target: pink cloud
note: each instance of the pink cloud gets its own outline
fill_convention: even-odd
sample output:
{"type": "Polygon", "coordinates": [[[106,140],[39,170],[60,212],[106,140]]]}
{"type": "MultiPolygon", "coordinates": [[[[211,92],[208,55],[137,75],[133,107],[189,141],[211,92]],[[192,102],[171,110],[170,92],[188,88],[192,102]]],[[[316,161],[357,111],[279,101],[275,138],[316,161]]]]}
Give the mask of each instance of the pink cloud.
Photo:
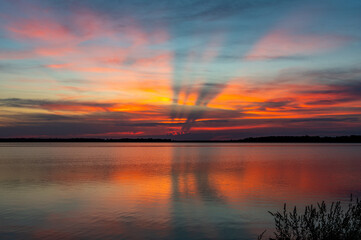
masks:
{"type": "Polygon", "coordinates": [[[157,55],[144,58],[141,58],[137,59],[133,65],[138,68],[151,68],[154,70],[166,72],[170,73],[172,68],[171,65],[173,57],[173,56],[169,51],[168,53],[164,53],[157,55]]]}
{"type": "Polygon", "coordinates": [[[74,47],[70,46],[66,47],[51,46],[49,47],[41,47],[34,49],[34,53],[41,56],[50,57],[63,56],[77,51],[78,50],[74,47]]]}
{"type": "Polygon", "coordinates": [[[53,20],[47,19],[46,20],[40,19],[23,19],[17,21],[10,24],[7,29],[12,32],[14,37],[21,40],[25,40],[30,39],[44,41],[56,42],[63,41],[71,41],[77,38],[70,30],[70,29],[53,20]]]}
{"type": "Polygon", "coordinates": [[[109,37],[114,35],[118,32],[112,25],[110,21],[106,21],[94,12],[86,9],[80,10],[72,14],[68,18],[60,17],[53,17],[56,15],[49,16],[49,14],[43,14],[53,12],[53,9],[46,9],[36,8],[35,12],[31,12],[30,17],[25,13],[25,18],[14,18],[11,16],[7,16],[8,23],[6,28],[12,35],[16,39],[25,41],[30,40],[51,43],[49,44],[64,43],[71,43],[76,44],[93,38],[102,37],[109,37]]]}
{"type": "Polygon", "coordinates": [[[169,38],[168,33],[163,29],[156,29],[151,31],[147,31],[133,19],[127,15],[123,17],[128,21],[125,26],[119,27],[118,23],[111,20],[90,9],[80,9],[75,12],[71,12],[66,16],[56,16],[54,9],[47,9],[29,4],[23,13],[21,18],[14,16],[6,16],[6,28],[12,38],[23,42],[30,43],[29,49],[3,52],[0,52],[0,59],[16,59],[45,58],[49,59],[48,68],[65,68],[76,71],[83,71],[89,69],[93,72],[120,72],[117,68],[125,62],[134,59],[140,65],[149,65],[145,58],[157,58],[157,68],[163,67],[165,62],[169,62],[165,56],[156,57],[163,54],[163,53],[151,48],[150,46],[166,42],[169,38]],[[98,39],[107,41],[102,45],[102,41],[90,42],[98,39]],[[81,44],[86,41],[89,41],[84,45],[81,44]],[[138,61],[141,57],[145,60],[138,61]]]}
{"type": "Polygon", "coordinates": [[[332,51],[350,42],[352,38],[348,36],[339,35],[332,33],[323,32],[320,30],[316,33],[313,27],[318,26],[323,17],[323,13],[318,11],[316,12],[311,10],[306,7],[290,13],[284,19],[277,23],[275,27],[256,42],[245,58],[247,60],[258,60],[296,57],[322,53],[332,51]]]}
{"type": "Polygon", "coordinates": [[[163,29],[158,28],[152,31],[145,31],[134,19],[132,20],[127,20],[131,22],[130,23],[127,28],[122,29],[121,34],[121,38],[127,39],[127,40],[131,42],[131,45],[133,48],[136,47],[153,44],[160,44],[165,42],[169,40],[169,36],[167,32],[163,29]]]}
{"type": "Polygon", "coordinates": [[[71,64],[49,64],[44,66],[48,67],[46,68],[58,69],[62,69],[66,68],[71,67],[71,64]]]}
{"type": "Polygon", "coordinates": [[[256,60],[271,59],[303,55],[309,55],[314,53],[318,53],[333,50],[347,43],[350,39],[346,37],[334,35],[301,34],[298,34],[288,30],[276,29],[263,37],[253,48],[250,52],[246,57],[247,60],[256,60]]]}

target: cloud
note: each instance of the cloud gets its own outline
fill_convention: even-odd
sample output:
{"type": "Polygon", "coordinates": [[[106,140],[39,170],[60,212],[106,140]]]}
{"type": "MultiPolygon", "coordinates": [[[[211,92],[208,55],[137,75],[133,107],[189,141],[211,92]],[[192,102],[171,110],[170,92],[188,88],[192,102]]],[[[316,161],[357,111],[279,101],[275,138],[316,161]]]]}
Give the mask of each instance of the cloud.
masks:
{"type": "Polygon", "coordinates": [[[280,110],[285,109],[296,108],[300,108],[297,105],[296,99],[290,98],[280,98],[282,99],[277,98],[276,99],[272,99],[267,101],[262,102],[258,104],[259,108],[259,110],[267,111],[268,110],[275,109],[280,110]]]}
{"type": "Polygon", "coordinates": [[[4,107],[21,108],[36,108],[48,110],[53,111],[53,110],[60,111],[84,111],[88,112],[95,111],[108,111],[117,105],[113,103],[108,103],[86,102],[73,101],[53,100],[38,100],[30,99],[10,98],[7,99],[0,99],[0,106],[4,107]]]}
{"type": "Polygon", "coordinates": [[[22,14],[16,15],[14,16],[8,15],[6,16],[8,23],[5,28],[10,32],[13,38],[22,41],[29,41],[40,42],[43,44],[50,44],[54,46],[67,45],[75,45],[81,42],[100,37],[111,37],[117,33],[116,28],[111,21],[107,21],[105,18],[101,17],[98,13],[87,8],[77,9],[69,12],[65,15],[61,15],[54,7],[43,7],[39,5],[30,5],[22,10],[22,14]]]}
{"type": "Polygon", "coordinates": [[[333,35],[302,34],[297,33],[286,30],[274,30],[262,38],[253,48],[250,53],[246,56],[245,60],[260,60],[275,59],[296,58],[303,59],[303,55],[312,55],[316,53],[320,53],[329,51],[335,49],[344,45],[352,40],[349,37],[333,35]]]}
{"type": "Polygon", "coordinates": [[[256,60],[289,59],[302,59],[307,56],[332,51],[341,47],[355,40],[353,37],[346,35],[324,32],[320,31],[316,34],[313,28],[316,22],[315,17],[316,13],[307,9],[302,9],[288,15],[271,30],[263,36],[261,38],[258,42],[256,42],[244,59],[250,61],[256,60]]]}
{"type": "Polygon", "coordinates": [[[6,15],[6,23],[4,26],[8,33],[10,38],[17,40],[20,43],[26,43],[26,49],[18,49],[14,50],[0,51],[0,59],[38,59],[42,58],[51,59],[50,63],[46,65],[54,69],[70,69],[71,71],[96,69],[96,66],[102,65],[99,69],[105,70],[105,65],[111,64],[115,64],[119,66],[129,60],[130,56],[136,60],[143,58],[154,58],[165,53],[150,47],[165,43],[169,38],[165,29],[158,28],[154,28],[150,31],[145,29],[128,13],[124,13],[121,19],[113,19],[97,9],[92,9],[88,6],[76,5],[64,14],[56,7],[51,4],[27,4],[29,8],[21,8],[21,14],[15,15],[6,15]]]}
{"type": "Polygon", "coordinates": [[[0,60],[12,60],[23,59],[30,58],[34,56],[33,52],[28,50],[0,50],[0,60]]]}
{"type": "MultiPolygon", "coordinates": [[[[194,132],[195,136],[206,136],[206,131],[228,135],[254,128],[253,133],[261,133],[262,128],[272,133],[272,128],[311,126],[315,121],[296,122],[297,119],[335,118],[342,115],[346,127],[358,124],[347,120],[360,113],[360,69],[342,68],[310,70],[290,69],[281,71],[275,78],[269,74],[280,69],[261,68],[264,79],[241,76],[258,71],[247,60],[275,59],[284,61],[281,65],[274,63],[276,67],[300,60],[313,60],[311,55],[336,50],[354,41],[352,28],[338,29],[332,24],[323,27],[318,20],[324,18],[320,12],[305,13],[304,9],[283,18],[284,13],[301,5],[285,1],[252,0],[242,1],[226,0],[222,2],[197,0],[175,1],[161,0],[144,6],[146,1],[105,2],[95,1],[82,2],[36,1],[29,2],[23,1],[7,2],[6,6],[13,5],[14,12],[2,9],[1,35],[4,39],[0,50],[1,68],[3,73],[1,86],[5,96],[15,97],[0,100],[1,111],[11,111],[6,113],[11,120],[1,120],[2,125],[40,125],[50,121],[46,127],[57,129],[63,124],[69,131],[78,134],[88,134],[75,129],[82,122],[88,122],[94,130],[87,128],[93,136],[100,136],[102,126],[105,134],[141,133],[144,137],[159,134],[194,132]],[[46,99],[30,99],[38,94],[46,99]],[[260,41],[252,41],[261,35],[260,41]],[[288,126],[278,126],[279,122],[288,126]]],[[[341,126],[343,121],[323,121],[334,125],[341,126]]],[[[349,22],[335,20],[325,20],[341,25],[349,22]]],[[[341,59],[342,63],[350,64],[347,59],[341,59]]]]}
{"type": "Polygon", "coordinates": [[[173,119],[186,117],[184,124],[183,132],[188,131],[193,123],[202,116],[203,112],[200,108],[195,107],[192,111],[185,113],[183,105],[189,104],[190,98],[194,97],[194,106],[207,106],[213,99],[219,95],[226,86],[228,81],[227,76],[222,79],[218,79],[213,77],[207,76],[207,72],[211,70],[221,52],[225,36],[215,35],[195,51],[188,50],[186,55],[185,53],[180,51],[175,53],[174,58],[175,69],[172,81],[173,93],[173,106],[170,113],[170,117],[173,119]],[[195,62],[200,62],[204,65],[201,67],[197,67],[195,62]],[[203,71],[206,74],[202,74],[203,71]]]}
{"type": "Polygon", "coordinates": [[[47,42],[49,41],[54,42],[60,42],[73,41],[77,39],[77,37],[67,27],[62,25],[57,22],[49,20],[49,19],[45,21],[43,20],[34,19],[34,20],[27,19],[16,22],[13,22],[8,28],[9,31],[13,33],[15,38],[22,40],[26,39],[30,39],[39,40],[47,42]]]}
{"type": "MultiPolygon", "coordinates": [[[[360,100],[361,90],[361,68],[335,68],[333,69],[307,70],[302,71],[300,70],[287,71],[282,74],[279,79],[279,82],[289,83],[293,84],[299,82],[303,82],[304,87],[302,89],[302,84],[294,85],[293,92],[303,95],[325,97],[330,96],[333,98],[325,99],[330,101],[339,99],[345,102],[348,100],[351,101],[355,101],[360,100]],[[306,88],[306,86],[311,86],[313,87],[306,88]]],[[[274,82],[278,82],[277,78],[274,82]]]]}
{"type": "Polygon", "coordinates": [[[226,83],[204,83],[201,88],[198,97],[197,95],[196,105],[205,106],[212,100],[227,86],[226,83]]]}

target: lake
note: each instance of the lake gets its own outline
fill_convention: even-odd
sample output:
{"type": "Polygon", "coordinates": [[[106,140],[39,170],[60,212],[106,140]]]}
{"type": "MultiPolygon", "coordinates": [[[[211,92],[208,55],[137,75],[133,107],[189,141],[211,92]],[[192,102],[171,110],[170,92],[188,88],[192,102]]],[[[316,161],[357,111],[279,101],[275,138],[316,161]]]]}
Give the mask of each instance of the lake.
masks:
{"type": "Polygon", "coordinates": [[[0,143],[0,239],[135,239],[255,239],[265,229],[272,233],[273,219],[267,211],[281,210],[285,202],[290,206],[302,206],[320,201],[348,200],[351,193],[356,196],[361,196],[361,144],[264,144],[226,143],[0,143]]]}

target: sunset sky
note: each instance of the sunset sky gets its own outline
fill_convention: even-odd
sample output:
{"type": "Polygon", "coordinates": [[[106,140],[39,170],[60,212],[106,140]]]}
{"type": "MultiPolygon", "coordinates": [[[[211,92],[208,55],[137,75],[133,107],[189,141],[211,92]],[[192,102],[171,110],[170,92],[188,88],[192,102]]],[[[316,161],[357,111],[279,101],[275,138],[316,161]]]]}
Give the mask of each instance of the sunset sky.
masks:
{"type": "Polygon", "coordinates": [[[313,1],[267,0],[225,0],[219,1],[191,0],[67,1],[40,1],[0,0],[0,137],[82,137],[137,138],[150,137],[180,139],[209,139],[214,140],[235,139],[253,136],[286,135],[338,135],[361,134],[361,0],[321,0],[313,1]]]}

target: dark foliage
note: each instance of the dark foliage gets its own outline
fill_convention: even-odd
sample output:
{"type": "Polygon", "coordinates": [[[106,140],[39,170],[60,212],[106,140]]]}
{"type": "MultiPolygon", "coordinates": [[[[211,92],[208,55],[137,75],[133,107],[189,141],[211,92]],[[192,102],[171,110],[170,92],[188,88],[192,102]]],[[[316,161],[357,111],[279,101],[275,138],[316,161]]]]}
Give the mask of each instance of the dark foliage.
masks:
{"type": "MultiPolygon", "coordinates": [[[[275,221],[275,229],[274,236],[268,239],[271,240],[357,240],[361,239],[361,202],[358,198],[354,201],[352,198],[346,208],[341,206],[341,202],[333,202],[329,208],[327,206],[325,202],[319,203],[315,206],[312,205],[306,206],[305,210],[303,214],[299,214],[295,206],[293,211],[287,211],[286,205],[285,203],[283,212],[270,212],[275,221]]],[[[263,239],[264,231],[258,238],[259,240],[263,239]]]]}
{"type": "Polygon", "coordinates": [[[119,139],[105,138],[0,138],[0,142],[171,142],[171,139],[164,139],[144,138],[125,138],[119,139]]]}
{"type": "Polygon", "coordinates": [[[246,138],[241,140],[237,140],[238,142],[263,143],[275,142],[276,143],[360,143],[361,141],[361,135],[352,135],[348,136],[341,136],[331,137],[309,136],[274,136],[250,138],[246,138]]]}
{"type": "Polygon", "coordinates": [[[237,140],[175,140],[169,139],[147,138],[124,138],[120,139],[112,138],[0,138],[0,142],[210,142],[214,143],[219,142],[223,143],[228,142],[251,143],[361,143],[361,135],[351,135],[349,136],[324,137],[316,136],[279,136],[257,137],[253,137],[237,140]]]}

